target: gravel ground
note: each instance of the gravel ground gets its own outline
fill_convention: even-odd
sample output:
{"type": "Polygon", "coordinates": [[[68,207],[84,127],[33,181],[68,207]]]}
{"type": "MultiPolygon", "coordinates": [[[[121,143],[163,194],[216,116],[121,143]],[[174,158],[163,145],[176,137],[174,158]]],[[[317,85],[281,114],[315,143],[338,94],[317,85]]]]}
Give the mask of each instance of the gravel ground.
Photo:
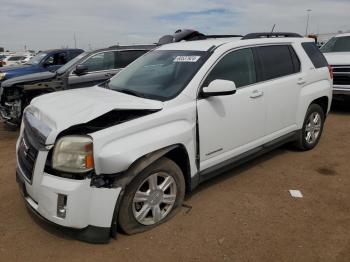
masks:
{"type": "Polygon", "coordinates": [[[350,262],[350,106],[334,108],[327,120],[323,136],[318,147],[310,152],[298,152],[283,147],[203,184],[191,195],[186,198],[186,203],[192,206],[191,211],[185,208],[171,221],[151,231],[133,236],[119,235],[107,245],[91,245],[70,238],[60,232],[44,226],[31,216],[25,208],[15,181],[15,141],[18,133],[7,130],[0,124],[0,248],[0,261],[173,261],[301,261],[350,262]],[[303,198],[295,199],[290,196],[288,189],[298,189],[304,194],[303,198]]]}

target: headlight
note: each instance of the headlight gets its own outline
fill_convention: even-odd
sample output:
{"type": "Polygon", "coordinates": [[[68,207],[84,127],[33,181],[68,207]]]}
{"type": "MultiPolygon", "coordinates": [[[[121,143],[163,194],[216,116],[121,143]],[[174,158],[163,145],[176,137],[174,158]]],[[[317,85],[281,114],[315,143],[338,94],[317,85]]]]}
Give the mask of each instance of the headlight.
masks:
{"type": "Polygon", "coordinates": [[[93,143],[91,138],[87,136],[67,136],[59,139],[54,148],[52,160],[52,167],[57,170],[73,173],[82,173],[87,172],[93,170],[94,166],[93,155],[93,143]]]}
{"type": "Polygon", "coordinates": [[[0,73],[0,81],[4,80],[6,75],[6,73],[0,73]]]}

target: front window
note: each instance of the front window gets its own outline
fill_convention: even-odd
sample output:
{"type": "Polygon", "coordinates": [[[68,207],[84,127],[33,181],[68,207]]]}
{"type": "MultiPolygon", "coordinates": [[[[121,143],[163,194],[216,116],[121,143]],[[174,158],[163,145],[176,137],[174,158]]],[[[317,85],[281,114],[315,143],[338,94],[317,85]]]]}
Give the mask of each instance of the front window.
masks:
{"type": "Polygon", "coordinates": [[[175,97],[181,92],[208,57],[207,52],[201,51],[166,50],[155,50],[145,55],[127,67],[110,80],[109,87],[113,90],[130,94],[141,97],[163,101],[169,100],[175,97]]]}
{"type": "Polygon", "coordinates": [[[29,64],[36,65],[40,64],[40,63],[47,55],[47,53],[42,53],[42,52],[38,54],[32,58],[26,63],[29,64]]]}
{"type": "Polygon", "coordinates": [[[87,54],[85,53],[81,53],[81,54],[77,56],[73,59],[71,60],[67,63],[58,69],[57,72],[59,74],[65,73],[66,71],[67,70],[76,63],[87,54]]]}
{"type": "Polygon", "coordinates": [[[108,52],[104,52],[96,54],[92,56],[83,63],[83,64],[87,66],[88,70],[87,72],[93,72],[107,70],[115,69],[116,68],[115,63],[115,53],[114,51],[110,51],[108,52]]]}
{"type": "Polygon", "coordinates": [[[347,36],[343,37],[334,37],[329,40],[325,45],[321,47],[321,51],[324,53],[335,52],[350,52],[350,36],[347,36]]]}

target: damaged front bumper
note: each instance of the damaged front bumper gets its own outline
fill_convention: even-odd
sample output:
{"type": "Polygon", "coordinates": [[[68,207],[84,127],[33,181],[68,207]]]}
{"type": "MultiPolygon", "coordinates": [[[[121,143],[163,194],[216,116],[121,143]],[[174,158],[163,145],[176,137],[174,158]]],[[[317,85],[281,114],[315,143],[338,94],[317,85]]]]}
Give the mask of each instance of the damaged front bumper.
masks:
{"type": "Polygon", "coordinates": [[[116,203],[120,192],[120,188],[107,189],[103,188],[91,188],[87,181],[66,181],[62,183],[62,178],[52,176],[45,174],[46,178],[38,185],[33,181],[32,185],[24,178],[19,169],[17,169],[16,178],[26,205],[31,212],[47,224],[51,225],[74,238],[91,243],[108,243],[111,236],[111,227],[113,215],[116,207],[116,203]],[[61,218],[58,212],[60,203],[57,195],[66,195],[65,212],[65,216],[61,218]],[[35,199],[30,194],[33,190],[35,188],[35,199]]]}

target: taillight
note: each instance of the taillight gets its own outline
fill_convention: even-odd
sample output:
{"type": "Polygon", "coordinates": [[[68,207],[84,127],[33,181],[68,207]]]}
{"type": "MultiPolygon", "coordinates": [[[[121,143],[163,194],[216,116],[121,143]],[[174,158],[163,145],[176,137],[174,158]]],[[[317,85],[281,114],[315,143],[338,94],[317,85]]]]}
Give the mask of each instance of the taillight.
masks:
{"type": "Polygon", "coordinates": [[[328,65],[329,75],[330,73],[330,78],[333,79],[333,69],[331,65],[328,65]]]}

